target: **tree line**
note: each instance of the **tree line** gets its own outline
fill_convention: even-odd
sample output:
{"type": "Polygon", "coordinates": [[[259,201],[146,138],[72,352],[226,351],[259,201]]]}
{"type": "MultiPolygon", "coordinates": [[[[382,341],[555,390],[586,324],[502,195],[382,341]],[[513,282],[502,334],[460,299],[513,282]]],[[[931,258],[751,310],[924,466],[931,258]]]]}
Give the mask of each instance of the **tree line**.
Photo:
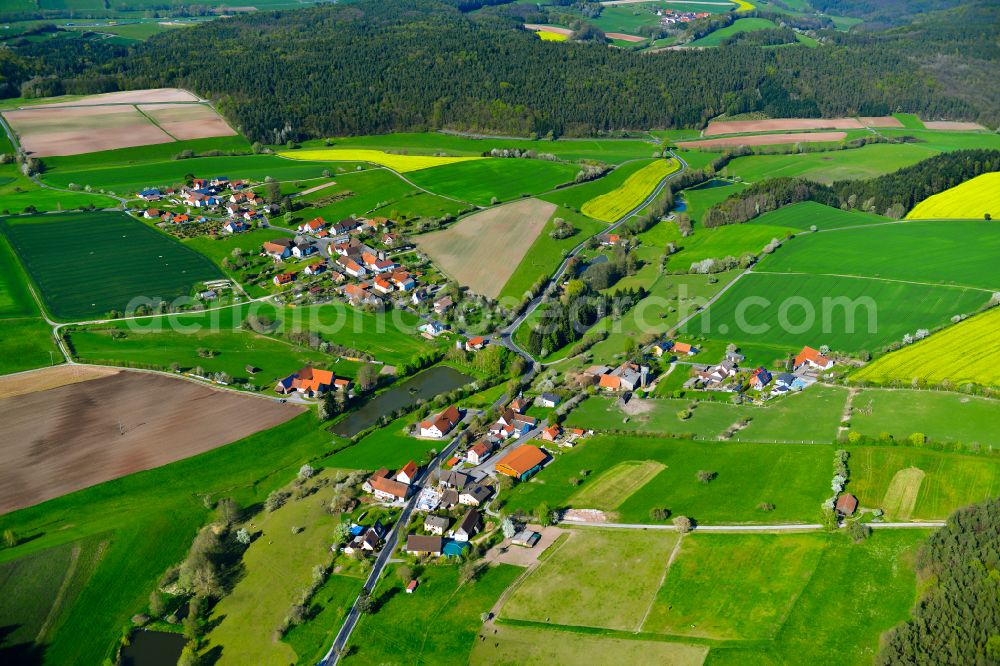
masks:
{"type": "Polygon", "coordinates": [[[976,118],[981,112],[974,98],[958,99],[927,78],[909,52],[892,41],[832,35],[822,48],[763,49],[753,46],[638,54],[596,43],[546,44],[524,29],[513,12],[485,11],[467,15],[447,3],[422,0],[363,0],[358,3],[249,14],[157,35],[126,50],[79,43],[64,57],[55,51],[56,39],[23,45],[16,52],[36,77],[54,77],[66,92],[165,86],[187,87],[216,100],[226,116],[252,140],[273,143],[317,137],[445,128],[535,136],[590,135],[636,128],[699,127],[718,114],[761,112],[773,116],[879,115],[900,110],[956,118],[976,118]]]}
{"type": "Polygon", "coordinates": [[[1000,662],[1000,500],[996,499],[958,510],[950,516],[945,527],[932,534],[918,555],[918,579],[931,582],[912,611],[913,618],[892,630],[875,660],[878,666],[894,664],[994,664],[1000,662]]]}
{"type": "Polygon", "coordinates": [[[898,219],[920,201],[987,172],[1000,171],[1000,150],[973,149],[943,153],[893,173],[869,179],[838,181],[829,186],[800,178],[778,178],[758,182],[709,209],[703,217],[702,225],[707,228],[743,223],[784,206],[808,200],[831,206],[881,214],[898,219]]]}

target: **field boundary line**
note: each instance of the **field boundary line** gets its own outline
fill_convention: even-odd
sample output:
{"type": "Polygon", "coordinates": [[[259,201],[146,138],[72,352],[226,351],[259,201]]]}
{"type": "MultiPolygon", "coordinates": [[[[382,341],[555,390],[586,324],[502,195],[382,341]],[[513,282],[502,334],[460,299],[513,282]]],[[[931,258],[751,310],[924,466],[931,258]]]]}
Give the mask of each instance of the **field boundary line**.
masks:
{"type": "Polygon", "coordinates": [[[641,633],[650,613],[655,605],[658,594],[664,585],[672,565],[679,553],[680,552],[685,535],[681,534],[677,539],[668,558],[658,585],[646,610],[636,628],[635,633],[641,633]]]}
{"type": "Polygon", "coordinates": [[[51,623],[59,613],[63,598],[75,573],[79,562],[80,554],[82,549],[79,542],[75,542],[71,550],[70,557],[70,561],[59,588],[54,598],[48,614],[39,631],[35,638],[35,642],[41,644],[46,634],[51,623]]]}
{"type": "Polygon", "coordinates": [[[152,124],[169,137],[175,142],[179,142],[180,140],[169,132],[164,128],[153,118],[145,112],[139,108],[139,104],[135,104],[131,106],[133,106],[136,111],[144,117],[152,124]]]}
{"type": "MultiPolygon", "coordinates": [[[[918,286],[939,287],[968,290],[980,291],[993,294],[998,289],[993,289],[963,285],[943,284],[869,276],[865,276],[849,274],[815,273],[811,273],[791,271],[778,271],[754,270],[753,273],[763,275],[813,276],[818,277],[833,277],[866,280],[916,285],[918,286]]],[[[749,268],[747,272],[752,272],[749,268]]]]}
{"type": "Polygon", "coordinates": [[[736,282],[751,272],[751,268],[748,268],[740,273],[730,282],[726,285],[705,303],[705,305],[686,317],[679,321],[674,325],[670,331],[671,336],[675,335],[681,328],[696,317],[702,314],[710,308],[723,295],[736,284],[736,282]]]}

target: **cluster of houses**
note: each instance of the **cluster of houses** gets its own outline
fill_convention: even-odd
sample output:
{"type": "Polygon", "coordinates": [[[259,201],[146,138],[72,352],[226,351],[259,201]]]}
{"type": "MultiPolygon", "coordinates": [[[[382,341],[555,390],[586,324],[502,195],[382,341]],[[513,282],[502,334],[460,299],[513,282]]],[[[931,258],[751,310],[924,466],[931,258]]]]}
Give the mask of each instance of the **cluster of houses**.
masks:
{"type": "MultiPolygon", "coordinates": [[[[264,221],[266,209],[264,199],[250,188],[250,183],[244,180],[231,180],[225,176],[210,179],[194,178],[190,187],[185,186],[177,190],[170,188],[147,188],[136,193],[136,197],[148,202],[166,201],[174,205],[182,205],[191,209],[224,212],[228,219],[223,229],[229,233],[238,233],[249,230],[253,221],[258,220],[264,221]]],[[[197,216],[152,208],[148,208],[143,215],[147,220],[157,218],[173,224],[204,221],[208,219],[203,215],[197,216]]]]}
{"type": "Polygon", "coordinates": [[[349,379],[336,377],[332,371],[317,369],[307,366],[278,381],[275,387],[276,392],[283,395],[289,395],[295,393],[311,398],[318,397],[332,390],[336,391],[349,392],[351,388],[351,383],[349,379]]]}
{"type": "Polygon", "coordinates": [[[709,17],[711,14],[707,12],[700,12],[680,11],[672,9],[657,9],[656,14],[660,19],[660,23],[665,26],[674,25],[680,23],[687,23],[699,19],[709,17]]]}
{"type": "Polygon", "coordinates": [[[794,359],[792,365],[793,372],[785,372],[775,375],[762,366],[743,371],[739,365],[745,361],[744,355],[729,350],[721,362],[710,366],[695,366],[695,375],[684,384],[685,388],[696,388],[719,391],[740,392],[748,388],[757,391],[764,392],[767,388],[769,395],[779,395],[795,390],[801,390],[814,382],[816,372],[833,368],[834,361],[807,345],[794,359]]]}

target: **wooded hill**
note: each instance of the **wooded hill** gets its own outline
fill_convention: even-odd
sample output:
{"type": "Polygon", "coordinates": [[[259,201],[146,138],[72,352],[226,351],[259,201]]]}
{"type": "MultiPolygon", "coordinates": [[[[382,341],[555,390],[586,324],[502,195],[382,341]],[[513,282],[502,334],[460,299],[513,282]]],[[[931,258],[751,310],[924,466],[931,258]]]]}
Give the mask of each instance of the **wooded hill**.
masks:
{"type": "MultiPolygon", "coordinates": [[[[82,72],[58,71],[67,92],[82,92],[93,81],[105,90],[110,76],[122,87],[183,86],[219,101],[221,109],[252,140],[280,143],[293,139],[447,127],[505,134],[582,135],[616,130],[700,126],[716,114],[758,111],[774,116],[879,115],[900,110],[956,118],[978,117],[976,103],[944,94],[892,40],[837,37],[821,48],[762,49],[752,45],[640,55],[594,43],[544,43],[503,12],[464,14],[454,6],[429,0],[366,0],[352,5],[330,5],[293,11],[261,12],[158,35],[132,48],[127,57],[118,57],[82,72]]],[[[20,52],[31,58],[31,45],[20,52]]]]}

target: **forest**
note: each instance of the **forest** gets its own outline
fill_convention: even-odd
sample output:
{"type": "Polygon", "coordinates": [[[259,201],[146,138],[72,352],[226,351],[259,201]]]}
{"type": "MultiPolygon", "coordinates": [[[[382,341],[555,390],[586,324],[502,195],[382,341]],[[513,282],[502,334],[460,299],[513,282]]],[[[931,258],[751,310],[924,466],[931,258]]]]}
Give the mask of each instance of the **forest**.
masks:
{"type": "Polygon", "coordinates": [[[979,90],[943,89],[915,58],[934,51],[975,50],[985,62],[993,58],[996,8],[982,2],[978,23],[988,26],[967,36],[939,21],[901,37],[825,32],[822,48],[765,49],[748,42],[717,49],[634,53],[597,43],[545,43],[523,28],[513,15],[499,11],[461,12],[455,5],[428,0],[364,0],[358,3],[249,14],[158,35],[121,53],[114,49],[82,51],[79,58],[54,58],[45,46],[29,43],[16,50],[38,76],[56,77],[65,92],[92,92],[96,89],[182,86],[216,100],[226,116],[252,140],[274,143],[311,138],[408,130],[454,129],[534,136],[591,135],[629,129],[700,127],[716,115],[761,112],[771,116],[880,115],[901,110],[932,117],[983,119],[999,112],[978,99],[991,99],[983,90],[1000,86],[976,80],[979,90]]]}
{"type": "Polygon", "coordinates": [[[808,200],[832,206],[875,212],[898,220],[919,201],[987,172],[1000,170],[1000,151],[976,149],[940,154],[894,173],[865,180],[838,181],[829,186],[798,178],[776,178],[756,183],[709,209],[704,216],[702,223],[706,228],[742,223],[786,205],[808,200]]]}
{"type": "Polygon", "coordinates": [[[931,536],[919,555],[919,579],[930,583],[913,611],[913,618],[891,631],[875,662],[880,666],[895,664],[994,664],[1000,661],[1000,500],[993,500],[959,510],[948,519],[946,526],[931,536]]]}

